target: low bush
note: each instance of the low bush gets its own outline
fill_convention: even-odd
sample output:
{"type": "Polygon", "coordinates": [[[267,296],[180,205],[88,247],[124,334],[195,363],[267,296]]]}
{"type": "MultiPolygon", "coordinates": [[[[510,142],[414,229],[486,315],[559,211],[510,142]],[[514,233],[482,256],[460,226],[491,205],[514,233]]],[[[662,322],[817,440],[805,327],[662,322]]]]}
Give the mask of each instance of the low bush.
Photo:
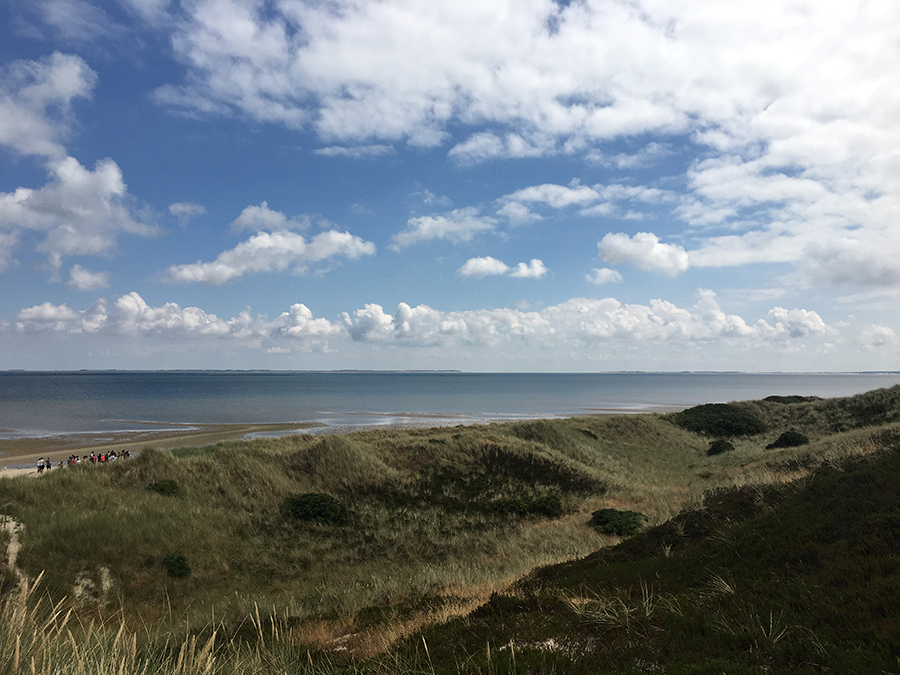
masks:
{"type": "Polygon", "coordinates": [[[559,517],[565,514],[560,497],[556,495],[543,495],[534,500],[532,508],[534,514],[549,517],[559,517]]]}
{"type": "Polygon", "coordinates": [[[789,395],[787,396],[772,395],[764,398],[763,401],[784,404],[789,404],[802,403],[821,400],[820,397],[812,396],[789,395]]]}
{"type": "Polygon", "coordinates": [[[776,441],[767,445],[766,449],[786,448],[802,446],[809,443],[808,437],[797,431],[792,429],[781,434],[776,441]]]}
{"type": "Polygon", "coordinates": [[[639,530],[644,524],[646,517],[640,512],[607,508],[594,511],[588,524],[604,534],[623,536],[627,536],[639,530]]]}
{"type": "Polygon", "coordinates": [[[157,493],[164,496],[177,496],[180,492],[180,487],[176,481],[169,479],[164,479],[147,485],[147,490],[157,493]]]}
{"type": "Polygon", "coordinates": [[[674,423],[682,428],[692,432],[722,437],[743,436],[754,435],[766,431],[766,424],[751,411],[734,404],[706,404],[687,409],[672,416],[674,423]]]}
{"type": "Polygon", "coordinates": [[[707,451],[707,456],[712,456],[732,451],[735,449],[733,444],[729,441],[725,439],[717,439],[712,441],[707,451]]]}
{"type": "Polygon", "coordinates": [[[185,578],[191,575],[192,570],[188,563],[186,558],[183,554],[177,553],[170,553],[162,559],[161,565],[169,576],[175,578],[185,578]]]}
{"type": "Polygon", "coordinates": [[[281,509],[284,516],[290,519],[306,522],[315,522],[334,525],[346,525],[349,521],[349,513],[342,503],[330,495],[321,493],[305,493],[284,499],[281,509]]]}

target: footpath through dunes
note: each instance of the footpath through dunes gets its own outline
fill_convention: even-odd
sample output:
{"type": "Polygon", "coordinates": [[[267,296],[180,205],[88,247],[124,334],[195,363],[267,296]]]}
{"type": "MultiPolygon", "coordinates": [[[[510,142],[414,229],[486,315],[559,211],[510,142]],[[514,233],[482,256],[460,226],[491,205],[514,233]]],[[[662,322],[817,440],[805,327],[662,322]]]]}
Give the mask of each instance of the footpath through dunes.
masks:
{"type": "MultiPolygon", "coordinates": [[[[216,634],[207,656],[219,658],[216,672],[415,672],[416,653],[416,647],[391,648],[403,636],[485,607],[426,636],[431,655],[443,654],[426,672],[457,672],[462,653],[480,665],[461,672],[516,672],[503,664],[529,650],[538,673],[544,656],[562,664],[590,663],[597,643],[609,630],[634,647],[656,630],[655,616],[672,595],[688,620],[678,630],[728,636],[682,607],[695,602],[733,628],[740,615],[704,601],[705,585],[677,587],[678,569],[691,569],[687,582],[733,588],[736,608],[763,634],[719,639],[724,649],[764,650],[765,635],[780,636],[780,619],[809,598],[835,609],[818,579],[783,602],[766,596],[761,578],[783,578],[803,556],[778,561],[782,567],[752,568],[767,543],[758,541],[745,576],[728,577],[742,546],[729,543],[729,523],[768,514],[821,468],[895,448],[900,424],[900,386],[850,398],[825,400],[796,397],[698,407],[677,414],[614,415],[425,429],[367,431],[337,436],[285,436],[161,452],[147,449],[136,458],[106,466],[57,469],[37,480],[0,479],[0,512],[17,522],[17,567],[31,582],[43,574],[37,592],[8,597],[31,607],[37,594],[69,604],[84,627],[94,618],[110,628],[110,642],[120,629],[164,672],[171,647],[194,639],[197,652],[216,634]],[[630,512],[651,529],[613,550],[621,536],[602,533],[594,512],[630,512]],[[697,511],[710,494],[725,494],[719,511],[697,511]],[[568,561],[570,572],[529,574],[533,569],[568,561]],[[561,644],[567,632],[586,637],[564,649],[539,648],[561,644]],[[592,576],[596,563],[626,576],[592,576]],[[704,568],[704,556],[722,555],[719,567],[704,568]],[[492,651],[481,664],[487,640],[492,651]]],[[[663,664],[678,640],[649,654],[647,663],[663,664]]],[[[10,571],[0,578],[3,593],[12,594],[21,584],[10,571]]],[[[637,672],[636,661],[621,657],[624,670],[583,672],[637,672]]],[[[73,640],[100,638],[73,630],[73,640]]]]}

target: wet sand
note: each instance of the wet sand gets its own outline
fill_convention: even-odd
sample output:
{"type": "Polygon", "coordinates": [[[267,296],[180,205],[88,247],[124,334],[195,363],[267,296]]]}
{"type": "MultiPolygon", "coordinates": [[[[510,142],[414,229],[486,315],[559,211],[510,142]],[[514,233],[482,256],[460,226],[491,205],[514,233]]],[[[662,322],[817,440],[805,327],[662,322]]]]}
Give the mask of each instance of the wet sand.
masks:
{"type": "Polygon", "coordinates": [[[299,433],[319,425],[311,423],[295,423],[291,424],[235,424],[205,425],[149,424],[148,430],[132,432],[62,435],[15,439],[0,439],[0,477],[37,474],[36,464],[40,457],[51,458],[54,468],[73,454],[86,455],[112,451],[121,454],[126,451],[132,452],[149,447],[164,449],[202,446],[230,440],[238,440],[254,434],[286,435],[293,431],[299,433]],[[152,429],[155,425],[166,429],[152,429]]]}

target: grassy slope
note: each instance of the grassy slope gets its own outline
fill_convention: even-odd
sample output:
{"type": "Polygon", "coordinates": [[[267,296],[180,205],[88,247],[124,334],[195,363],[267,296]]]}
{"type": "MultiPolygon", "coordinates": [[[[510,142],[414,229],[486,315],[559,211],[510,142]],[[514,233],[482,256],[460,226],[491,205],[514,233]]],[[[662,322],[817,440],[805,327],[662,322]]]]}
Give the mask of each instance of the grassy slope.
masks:
{"type": "MultiPolygon", "coordinates": [[[[0,480],[0,510],[25,525],[19,563],[31,577],[45,570],[43,585],[56,600],[80,588],[79,613],[124,610],[150,625],[177,619],[195,627],[218,623],[225,633],[252,614],[257,603],[281,618],[283,645],[334,645],[335,635],[354,634],[346,644],[362,653],[382,648],[401,633],[464,611],[538,565],[584,556],[609,541],[585,526],[592,510],[609,506],[643,511],[662,527],[618,549],[570,565],[570,580],[547,573],[532,578],[553,592],[535,592],[527,583],[508,599],[499,596],[483,611],[499,619],[456,623],[429,641],[438,652],[443,641],[455,654],[474,654],[490,640],[524,645],[583,633],[570,655],[576,661],[617,634],[617,656],[603,655],[624,668],[635,663],[634,648],[649,662],[675,662],[673,647],[637,647],[654,634],[659,616],[675,622],[662,635],[713,634],[722,654],[763,648],[751,641],[780,636],[773,645],[824,643],[822,637],[804,638],[813,620],[793,617],[794,607],[755,596],[758,586],[779,588],[752,575],[772,573],[765,542],[752,549],[722,524],[739,516],[730,510],[703,531],[704,515],[686,515],[664,524],[682,509],[698,506],[705,491],[737,485],[781,485],[830,460],[875,452],[890,442],[900,411],[900,386],[845,400],[767,401],[738,404],[767,421],[766,433],[735,440],[735,451],[707,458],[708,437],[680,430],[667,416],[613,416],[396,432],[364,432],[341,437],[296,437],[227,444],[169,454],[147,452],[140,458],[97,469],[55,471],[40,480],[0,480]],[[343,527],[287,523],[278,508],[283,498],[302,492],[328,492],[349,506],[352,523],[343,527]],[[508,513],[509,500],[533,500],[557,496],[567,513],[562,518],[508,513]],[[184,553],[194,572],[185,580],[168,578],[159,562],[172,552],[184,553]],[[778,450],[762,449],[790,427],[809,435],[810,445],[778,450]],[[180,496],[166,497],[147,491],[147,485],[166,478],[179,482],[180,496]],[[739,574],[741,550],[753,551],[746,576],[739,574]],[[548,621],[518,605],[551,608],[548,621]],[[627,623],[641,614],[641,606],[655,608],[632,628],[627,623]],[[641,540],[651,548],[626,555],[641,540]],[[736,593],[704,591],[729,586],[736,593]],[[699,536],[713,529],[718,539],[699,536]]],[[[752,489],[734,504],[781,502],[794,491],[752,489]]],[[[569,659],[565,651],[534,651],[534,658],[569,659]]],[[[813,591],[798,586],[796,605],[813,591]]],[[[794,561],[777,562],[792,571],[794,561]]]]}
{"type": "Polygon", "coordinates": [[[900,673],[900,430],[895,425],[874,438],[886,453],[851,461],[840,470],[824,466],[812,476],[786,486],[747,487],[709,494],[702,509],[686,512],[666,523],[578,561],[538,570],[467,617],[430,630],[426,637],[437,672],[509,672],[514,659],[520,672],[613,673],[663,672],[668,673],[900,673]],[[488,664],[488,643],[495,647],[488,664]]]}

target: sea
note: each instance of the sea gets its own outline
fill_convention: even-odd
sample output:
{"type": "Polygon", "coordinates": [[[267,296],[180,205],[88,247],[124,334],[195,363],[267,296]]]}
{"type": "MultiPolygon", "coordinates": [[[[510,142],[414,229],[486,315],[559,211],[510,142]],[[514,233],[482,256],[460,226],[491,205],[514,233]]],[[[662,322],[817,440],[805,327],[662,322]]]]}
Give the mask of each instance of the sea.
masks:
{"type": "Polygon", "coordinates": [[[603,373],[581,374],[430,372],[111,371],[45,372],[0,371],[0,440],[83,434],[114,434],[148,430],[146,424],[154,424],[159,432],[165,425],[247,423],[316,423],[318,430],[351,430],[358,427],[433,426],[535,418],[554,418],[616,412],[632,413],[677,410],[697,404],[759,399],[772,395],[845,396],[900,384],[900,373],[603,373]]]}

